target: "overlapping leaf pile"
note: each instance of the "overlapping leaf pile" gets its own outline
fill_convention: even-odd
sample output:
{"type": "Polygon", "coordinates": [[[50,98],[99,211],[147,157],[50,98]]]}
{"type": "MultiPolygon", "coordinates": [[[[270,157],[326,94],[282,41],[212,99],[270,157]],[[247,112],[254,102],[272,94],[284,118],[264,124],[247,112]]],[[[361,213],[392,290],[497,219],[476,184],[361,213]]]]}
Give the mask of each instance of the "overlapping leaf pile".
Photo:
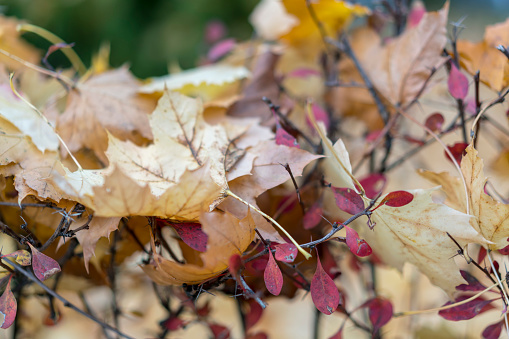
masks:
{"type": "MultiPolygon", "coordinates": [[[[96,243],[121,228],[131,234],[132,240],[114,241],[111,250],[119,264],[138,249],[145,252],[142,270],[157,284],[207,287],[225,284],[224,292],[236,295],[238,290],[251,302],[246,318],[265,305],[260,290],[292,297],[297,289],[307,290],[320,313],[329,315],[340,309],[348,320],[357,309],[368,308],[367,326],[354,325],[374,336],[393,318],[393,305],[386,295],[370,298],[356,296],[349,284],[360,274],[352,266],[370,263],[373,276],[382,263],[403,271],[405,263],[411,264],[452,298],[462,284],[473,279],[450,258],[470,247],[503,250],[509,237],[509,208],[506,201],[487,194],[482,151],[477,151],[475,139],[467,140],[467,122],[482,111],[479,98],[469,98],[469,81],[459,67],[474,75],[480,68],[480,81],[499,92],[508,87],[509,59],[494,46],[508,46],[507,22],[488,28],[482,43],[458,41],[454,55],[443,55],[447,45],[448,2],[441,10],[427,13],[421,5],[410,10],[406,27],[393,37],[384,37],[380,14],[362,6],[334,0],[278,2],[262,0],[250,19],[260,39],[246,44],[226,40],[211,48],[207,65],[141,82],[125,67],[110,69],[104,59],[95,62],[87,73],[37,71],[38,52],[21,40],[11,19],[2,18],[0,48],[5,51],[0,60],[0,166],[2,201],[21,205],[43,203],[57,210],[63,218],[59,227],[56,217],[6,208],[3,223],[17,223],[22,212],[28,226],[41,234],[13,237],[22,245],[29,243],[35,276],[41,280],[61,270],[55,261],[40,261],[44,241],[75,237],[81,246],[86,272],[101,277],[111,274],[103,267],[106,250],[96,243]],[[459,162],[460,178],[423,168],[418,174],[438,187],[415,189],[400,186],[406,182],[390,171],[403,161],[397,159],[412,146],[423,147],[443,135],[463,127],[464,140],[440,151],[439,163],[459,162]],[[457,106],[461,115],[451,117],[435,112],[426,115],[411,110],[432,87],[457,106]],[[297,242],[316,251],[316,261],[302,261],[297,242]],[[356,17],[369,16],[368,24],[346,32],[349,23],[356,17]],[[289,231],[283,235],[273,227],[276,218],[289,231]],[[466,117],[469,101],[476,102],[472,117],[466,117]],[[418,121],[418,133],[407,126],[411,121],[418,121]],[[436,197],[440,189],[446,194],[444,202],[436,197]],[[346,257],[353,265],[336,263],[346,257]],[[162,234],[172,225],[172,237],[162,234]],[[331,238],[345,244],[333,247],[331,238]],[[335,219],[331,227],[322,220],[335,219]]],[[[475,316],[493,300],[459,298],[455,300],[468,306],[439,313],[447,319],[458,320],[457,311],[475,316]]],[[[5,327],[13,323],[16,310],[9,273],[6,290],[0,299],[0,311],[5,314],[5,327]]],[[[168,304],[169,318],[161,324],[168,330],[178,330],[187,323],[168,304]]],[[[221,337],[228,329],[209,320],[205,323],[216,337],[221,337]]],[[[28,256],[18,251],[0,257],[23,261],[28,256]]],[[[190,308],[199,319],[205,319],[208,313],[192,304],[190,308]]],[[[507,134],[494,148],[509,149],[507,134]]],[[[249,325],[244,328],[245,336],[253,335],[249,325]]],[[[333,337],[341,337],[344,323],[333,337]]],[[[184,306],[187,298],[176,294],[184,306]]],[[[71,274],[85,276],[78,268],[71,274]]],[[[499,322],[492,332],[500,332],[499,322]]]]}

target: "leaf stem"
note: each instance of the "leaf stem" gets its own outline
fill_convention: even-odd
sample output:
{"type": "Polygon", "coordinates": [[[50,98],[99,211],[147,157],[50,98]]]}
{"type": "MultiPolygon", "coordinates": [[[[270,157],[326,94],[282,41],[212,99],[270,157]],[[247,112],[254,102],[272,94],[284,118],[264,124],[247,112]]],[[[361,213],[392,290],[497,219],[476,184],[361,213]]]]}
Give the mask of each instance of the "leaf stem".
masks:
{"type": "Polygon", "coordinates": [[[409,311],[403,312],[394,313],[393,317],[398,317],[409,316],[419,314],[434,312],[448,309],[465,304],[475,299],[486,292],[492,289],[498,285],[498,283],[496,283],[467,299],[448,305],[436,308],[424,310],[409,311]]]}
{"type": "MultiPolygon", "coordinates": [[[[22,33],[27,32],[33,33],[45,39],[54,45],[61,43],[65,43],[65,41],[60,38],[53,33],[41,27],[34,25],[25,23],[17,26],[17,30],[22,33]]],[[[72,48],[66,48],[61,50],[71,63],[76,71],[82,76],[88,71],[81,59],[77,54],[72,48]]]]}
{"type": "Polygon", "coordinates": [[[241,202],[257,212],[261,215],[263,216],[280,229],[290,240],[297,248],[302,255],[307,259],[311,258],[311,255],[302,248],[285,229],[271,217],[256,207],[244,200],[228,189],[226,189],[223,193],[241,202]]]}

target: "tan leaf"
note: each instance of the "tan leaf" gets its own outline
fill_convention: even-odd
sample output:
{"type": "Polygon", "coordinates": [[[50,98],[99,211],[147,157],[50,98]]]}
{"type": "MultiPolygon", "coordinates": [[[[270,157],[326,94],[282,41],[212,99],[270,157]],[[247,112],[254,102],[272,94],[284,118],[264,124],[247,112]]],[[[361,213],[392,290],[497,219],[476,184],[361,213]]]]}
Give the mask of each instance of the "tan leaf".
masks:
{"type": "Polygon", "coordinates": [[[500,91],[509,85],[509,64],[505,55],[495,48],[499,45],[509,46],[509,18],[505,22],[487,27],[484,36],[483,41],[476,43],[463,40],[458,40],[457,47],[460,57],[460,61],[463,67],[472,75],[480,70],[480,80],[496,91],[500,91]]]}
{"type": "MultiPolygon", "coordinates": [[[[17,29],[17,26],[23,22],[20,21],[0,15],[0,49],[1,49],[26,61],[36,64],[40,61],[40,55],[39,51],[25,41],[20,37],[20,33],[17,29]]],[[[2,54],[0,57],[0,63],[6,65],[9,69],[16,70],[26,67],[24,65],[2,54]]]]}
{"type": "Polygon", "coordinates": [[[408,29],[402,34],[385,45],[376,46],[363,55],[359,56],[371,80],[377,89],[393,104],[403,105],[412,100],[422,87],[425,81],[429,77],[431,69],[441,63],[445,58],[440,56],[447,41],[446,30],[449,3],[447,1],[443,9],[437,12],[427,12],[417,26],[408,29]]]}
{"type": "MultiPolygon", "coordinates": [[[[461,169],[466,181],[469,196],[470,206],[470,213],[476,218],[472,218],[471,223],[473,227],[488,240],[494,243],[488,246],[492,249],[504,248],[507,244],[506,240],[509,236],[509,205],[499,202],[495,200],[484,192],[484,187],[487,180],[484,174],[484,167],[483,160],[478,156],[478,152],[471,145],[466,148],[466,153],[461,162],[461,169]]],[[[459,178],[454,178],[446,173],[421,172],[420,174],[434,183],[442,185],[442,188],[446,194],[451,207],[456,208],[460,211],[466,211],[465,194],[463,185],[459,178]]]]}
{"type": "Polygon", "coordinates": [[[455,291],[455,287],[463,282],[457,266],[450,258],[457,253],[458,248],[452,240],[447,236],[446,231],[462,245],[469,243],[486,243],[482,236],[469,224],[472,217],[441,204],[434,203],[431,196],[436,189],[427,190],[414,190],[408,191],[415,197],[409,204],[399,207],[382,206],[373,212],[372,221],[376,223],[373,232],[369,230],[365,224],[360,224],[362,232],[370,244],[386,263],[401,270],[405,262],[411,263],[429,278],[432,283],[440,287],[450,295],[455,291]]]}
{"type": "Polygon", "coordinates": [[[242,255],[254,238],[255,233],[254,229],[255,225],[250,213],[243,219],[239,220],[228,213],[216,212],[210,212],[200,214],[200,220],[203,230],[208,236],[207,247],[207,251],[201,254],[201,258],[203,262],[203,266],[198,266],[190,264],[183,265],[166,259],[157,253],[152,242],[154,250],[154,263],[141,267],[156,283],[165,285],[172,284],[179,285],[184,283],[191,284],[195,284],[216,276],[228,268],[229,262],[229,258],[234,254],[242,255]]]}
{"type": "Polygon", "coordinates": [[[148,115],[154,108],[154,100],[138,96],[139,82],[131,75],[126,66],[118,69],[95,75],[80,83],[69,93],[67,106],[65,111],[59,118],[57,125],[58,131],[72,152],[84,148],[92,149],[101,160],[106,161],[104,154],[107,146],[107,130],[117,137],[134,141],[139,141],[143,139],[151,139],[152,135],[148,122],[148,115]]]}

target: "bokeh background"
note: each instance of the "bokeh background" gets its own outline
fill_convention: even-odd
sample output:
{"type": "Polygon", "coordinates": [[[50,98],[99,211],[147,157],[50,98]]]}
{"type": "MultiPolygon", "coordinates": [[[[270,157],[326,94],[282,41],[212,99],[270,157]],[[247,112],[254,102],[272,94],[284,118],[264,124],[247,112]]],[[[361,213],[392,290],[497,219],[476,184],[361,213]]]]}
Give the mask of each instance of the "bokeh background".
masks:
{"type": "MultiPolygon", "coordinates": [[[[242,40],[249,39],[254,33],[247,19],[259,0],[95,0],[0,0],[0,11],[6,15],[20,18],[49,30],[68,42],[76,42],[75,48],[86,64],[90,64],[91,56],[105,42],[111,42],[111,64],[116,67],[124,63],[129,63],[134,74],[142,78],[167,74],[169,64],[179,64],[183,69],[193,67],[209,47],[204,36],[206,26],[216,20],[223,23],[226,29],[226,36],[242,40]]],[[[466,16],[463,38],[481,39],[485,25],[503,21],[509,14],[509,0],[452,0],[450,18],[454,21],[466,16]]],[[[31,34],[25,34],[26,38],[37,46],[47,50],[49,44],[42,39],[31,34]]],[[[53,64],[65,66],[66,59],[61,57],[61,53],[55,53],[50,60],[53,64]]],[[[435,10],[443,5],[443,0],[424,1],[428,9],[435,10]]],[[[379,1],[357,1],[372,6],[379,1]]]]}

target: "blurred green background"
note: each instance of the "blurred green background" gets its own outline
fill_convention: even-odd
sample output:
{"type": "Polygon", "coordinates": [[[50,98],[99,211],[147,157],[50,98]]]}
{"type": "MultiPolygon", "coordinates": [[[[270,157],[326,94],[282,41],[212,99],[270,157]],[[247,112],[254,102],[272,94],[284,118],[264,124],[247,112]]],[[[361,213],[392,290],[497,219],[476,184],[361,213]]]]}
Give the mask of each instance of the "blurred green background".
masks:
{"type": "MultiPolygon", "coordinates": [[[[206,25],[215,19],[223,22],[227,29],[226,37],[232,37],[241,40],[249,39],[253,33],[247,18],[259,0],[0,0],[0,9],[4,14],[21,18],[49,30],[68,42],[76,42],[75,49],[87,65],[90,63],[91,55],[98,50],[102,42],[111,42],[111,64],[116,67],[128,62],[134,74],[142,78],[167,74],[168,64],[178,62],[183,69],[195,66],[200,56],[205,54],[210,45],[205,42],[204,33],[206,25]]],[[[451,0],[450,20],[457,20],[466,15],[464,23],[467,27],[462,37],[476,40],[482,38],[485,25],[503,21],[509,14],[509,0],[451,0]]],[[[31,34],[24,34],[28,40],[45,51],[50,45],[42,39],[31,34]]],[[[67,61],[60,53],[56,53],[49,58],[53,65],[65,66],[67,61]]],[[[429,0],[425,2],[429,10],[435,10],[443,6],[444,0],[429,0]]],[[[370,5],[380,1],[363,0],[358,2],[370,5]]]]}

